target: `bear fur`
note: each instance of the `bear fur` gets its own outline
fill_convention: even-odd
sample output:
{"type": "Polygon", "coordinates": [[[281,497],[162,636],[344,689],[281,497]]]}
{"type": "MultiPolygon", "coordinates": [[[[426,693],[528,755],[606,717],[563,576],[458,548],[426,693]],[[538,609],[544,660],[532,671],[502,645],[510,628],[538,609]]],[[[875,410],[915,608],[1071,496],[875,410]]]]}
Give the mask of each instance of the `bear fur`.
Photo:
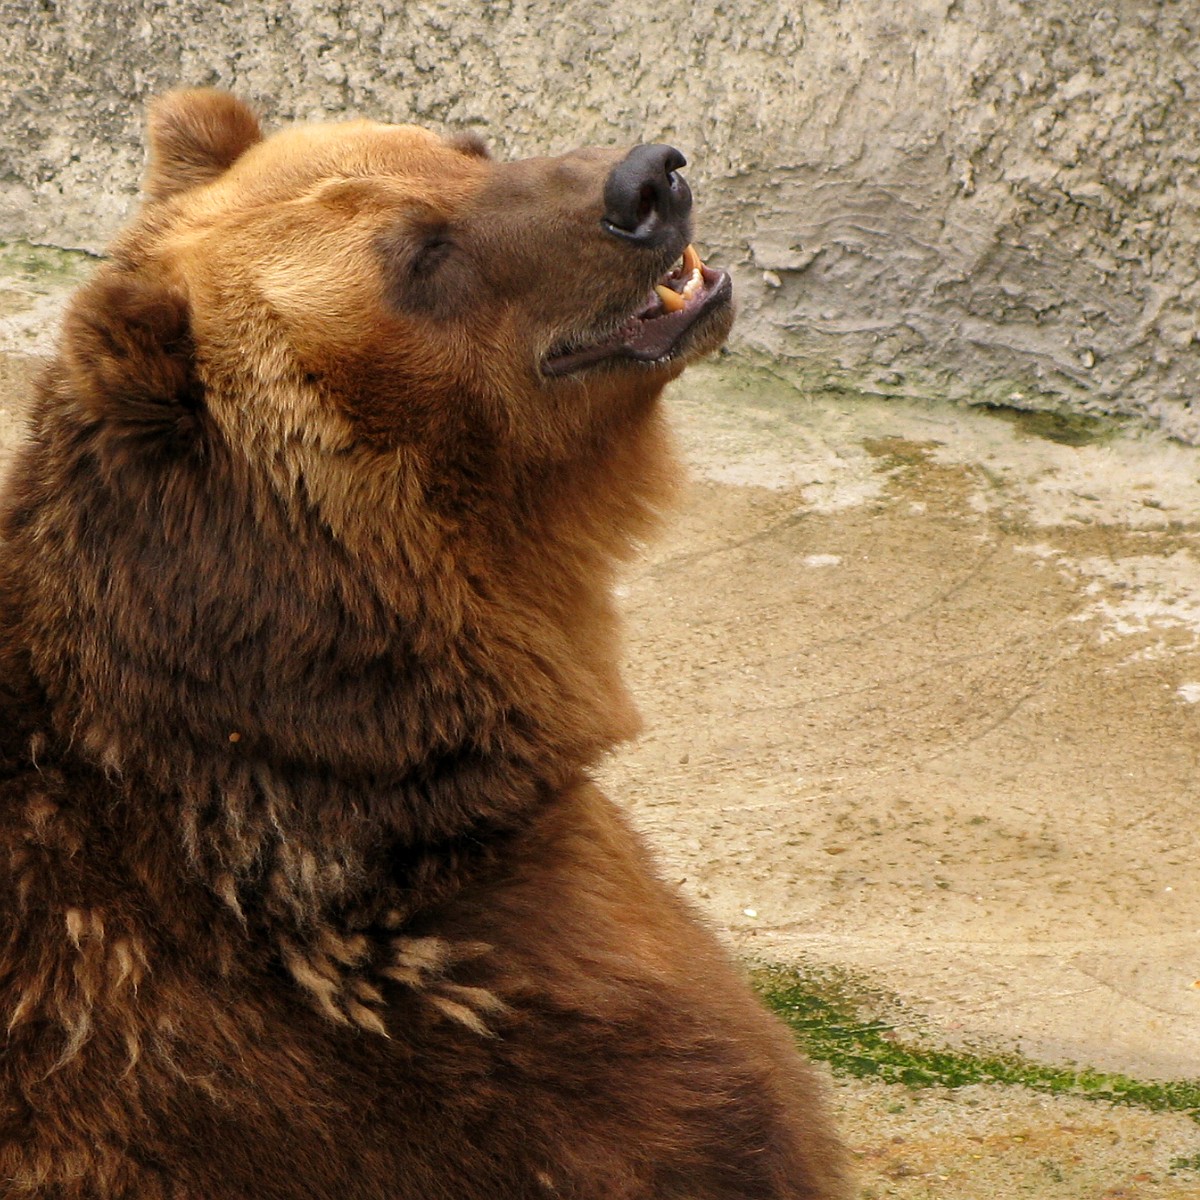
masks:
{"type": "Polygon", "coordinates": [[[605,183],[622,152],[590,149],[555,159],[496,164],[478,140],[365,122],[297,128],[264,140],[252,112],[222,92],[172,92],[152,109],[145,205],[72,304],[4,493],[0,563],[0,990],[0,1196],[74,1200],[711,1200],[843,1197],[846,1176],[809,1072],[710,936],[657,874],[623,817],[589,779],[601,756],[637,729],[619,674],[612,579],[670,496],[675,479],[658,404],[663,385],[727,334],[727,295],[661,355],[609,354],[686,239],[685,220],[651,250],[603,229],[605,183]]]}

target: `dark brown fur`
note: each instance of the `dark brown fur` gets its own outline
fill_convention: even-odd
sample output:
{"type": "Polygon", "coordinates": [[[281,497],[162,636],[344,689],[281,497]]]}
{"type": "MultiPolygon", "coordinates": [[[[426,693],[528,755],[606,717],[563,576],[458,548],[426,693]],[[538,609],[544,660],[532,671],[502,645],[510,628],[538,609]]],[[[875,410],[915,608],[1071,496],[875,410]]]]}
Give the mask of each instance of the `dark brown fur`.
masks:
{"type": "Polygon", "coordinates": [[[711,939],[659,879],[621,816],[588,780],[599,758],[637,726],[618,674],[612,571],[651,526],[674,481],[656,401],[666,381],[725,334],[721,324],[664,367],[600,367],[550,383],[536,369],[549,346],[626,313],[667,263],[640,262],[599,228],[600,194],[613,152],[495,165],[477,142],[364,123],[298,130],[261,142],[252,114],[226,95],[172,94],[154,110],[146,207],[72,305],[4,501],[0,596],[0,991],[8,1034],[0,1069],[0,1195],[65,1200],[401,1200],[834,1198],[845,1194],[841,1162],[803,1066],[711,939]]]}

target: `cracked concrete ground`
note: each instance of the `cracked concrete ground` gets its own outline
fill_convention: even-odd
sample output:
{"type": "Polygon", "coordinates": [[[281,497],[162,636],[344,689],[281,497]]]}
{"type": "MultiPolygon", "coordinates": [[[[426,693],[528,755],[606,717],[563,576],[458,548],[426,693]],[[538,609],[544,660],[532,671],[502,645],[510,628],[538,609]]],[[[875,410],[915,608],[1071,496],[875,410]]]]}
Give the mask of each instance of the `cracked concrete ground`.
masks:
{"type": "MultiPolygon", "coordinates": [[[[662,536],[630,571],[622,590],[629,621],[628,670],[647,731],[607,767],[605,785],[628,804],[671,877],[743,956],[849,968],[899,1000],[920,1037],[934,1044],[1017,1048],[1037,1062],[1082,1064],[1148,1079],[1200,1079],[1200,827],[1196,821],[1200,707],[1200,453],[1140,429],[1086,430],[1066,444],[1029,433],[1033,425],[935,401],[850,395],[728,360],[695,369],[672,393],[671,408],[693,482],[662,536]]],[[[991,1086],[931,1092],[839,1080],[833,1097],[858,1161],[864,1196],[972,1200],[998,1196],[1200,1198],[1200,1126],[1187,1117],[991,1086]]],[[[83,269],[74,261],[17,250],[0,256],[0,440],[12,444],[19,396],[51,339],[63,293],[83,269]]]]}

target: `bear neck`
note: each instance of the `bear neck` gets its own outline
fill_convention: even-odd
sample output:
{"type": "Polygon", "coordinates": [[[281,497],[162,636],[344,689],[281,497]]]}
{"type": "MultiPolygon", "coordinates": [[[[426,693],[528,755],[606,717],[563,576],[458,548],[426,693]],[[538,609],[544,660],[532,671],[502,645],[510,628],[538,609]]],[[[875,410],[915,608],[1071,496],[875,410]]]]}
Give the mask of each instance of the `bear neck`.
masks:
{"type": "MultiPolygon", "coordinates": [[[[620,681],[611,585],[615,562],[644,530],[662,496],[648,483],[643,497],[605,461],[553,466],[531,474],[525,486],[438,498],[415,469],[369,470],[343,456],[336,479],[316,465],[287,472],[291,487],[215,437],[183,451],[137,453],[79,415],[52,372],[34,416],[33,436],[9,483],[4,520],[3,637],[5,655],[26,664],[27,685],[45,696],[46,742],[106,770],[121,790],[152,788],[178,816],[177,832],[191,866],[232,906],[302,925],[323,921],[332,909],[421,904],[438,889],[435,866],[462,862],[465,847],[498,847],[636,729],[636,715],[620,681]]],[[[662,445],[648,421],[643,452],[649,463],[662,445]]],[[[646,470],[647,481],[666,478],[658,466],[646,470]]]]}

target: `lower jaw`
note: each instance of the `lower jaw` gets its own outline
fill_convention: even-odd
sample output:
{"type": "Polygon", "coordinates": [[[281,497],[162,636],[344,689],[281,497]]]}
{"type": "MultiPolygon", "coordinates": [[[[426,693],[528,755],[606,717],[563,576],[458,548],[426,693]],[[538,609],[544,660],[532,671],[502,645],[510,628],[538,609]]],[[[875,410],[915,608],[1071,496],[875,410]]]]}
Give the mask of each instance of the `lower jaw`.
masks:
{"type": "Polygon", "coordinates": [[[542,374],[551,378],[561,378],[603,367],[614,368],[639,368],[647,370],[678,368],[717,349],[727,335],[733,319],[731,281],[727,272],[706,270],[706,283],[711,274],[711,283],[693,311],[685,310],[652,318],[645,323],[643,338],[609,345],[599,345],[556,359],[549,359],[542,364],[542,374]],[[660,331],[669,337],[660,343],[654,340],[655,326],[661,322],[668,324],[660,331]]]}

